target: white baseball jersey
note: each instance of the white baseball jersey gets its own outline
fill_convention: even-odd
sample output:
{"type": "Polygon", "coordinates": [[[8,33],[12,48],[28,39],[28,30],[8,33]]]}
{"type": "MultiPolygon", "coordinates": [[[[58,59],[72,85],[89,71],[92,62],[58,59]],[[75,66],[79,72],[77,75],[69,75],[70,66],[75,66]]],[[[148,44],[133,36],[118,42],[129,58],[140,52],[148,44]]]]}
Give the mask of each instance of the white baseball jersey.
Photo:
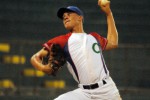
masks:
{"type": "Polygon", "coordinates": [[[95,37],[90,34],[82,33],[74,33],[69,37],[67,47],[66,45],[67,52],[70,57],[69,56],[68,68],[71,73],[76,81],[79,83],[84,84],[90,84],[95,83],[101,80],[109,75],[109,72],[106,67],[102,54],[101,46],[100,45],[96,39],[95,37]]]}
{"type": "Polygon", "coordinates": [[[61,95],[57,98],[54,100],[121,100],[118,90],[115,84],[109,75],[109,72],[105,64],[105,62],[102,54],[102,50],[104,50],[107,43],[107,40],[98,34],[94,32],[93,32],[89,34],[83,33],[67,33],[69,34],[59,36],[48,41],[47,43],[43,44],[44,47],[48,49],[50,48],[51,44],[55,43],[60,44],[60,45],[63,49],[64,50],[67,62],[67,66],[70,72],[74,78],[78,83],[79,84],[79,88],[75,90],[61,95]],[[102,81],[105,80],[104,82],[102,81]]]}
{"type": "Polygon", "coordinates": [[[81,84],[88,84],[97,82],[108,76],[109,76],[109,72],[106,67],[105,62],[103,58],[102,51],[103,48],[104,50],[107,43],[107,40],[96,33],[92,32],[94,33],[89,34],[83,33],[69,33],[65,35],[60,36],[50,40],[46,43],[45,42],[44,46],[49,49],[50,45],[54,43],[57,43],[61,45],[61,46],[64,50],[67,57],[67,59],[68,63],[67,63],[69,71],[70,71],[76,81],[81,84]]]}

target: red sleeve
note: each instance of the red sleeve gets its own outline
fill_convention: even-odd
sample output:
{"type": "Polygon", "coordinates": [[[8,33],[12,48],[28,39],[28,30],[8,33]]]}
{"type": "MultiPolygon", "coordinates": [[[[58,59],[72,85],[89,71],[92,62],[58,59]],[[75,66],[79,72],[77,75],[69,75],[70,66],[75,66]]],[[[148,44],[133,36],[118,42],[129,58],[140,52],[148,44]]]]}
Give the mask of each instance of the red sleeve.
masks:
{"type": "Polygon", "coordinates": [[[106,44],[107,46],[107,42],[108,40],[107,39],[101,36],[97,33],[95,32],[94,32],[90,33],[90,34],[95,37],[100,44],[103,51],[104,49],[105,51],[106,44]]]}
{"type": "Polygon", "coordinates": [[[58,44],[62,47],[60,48],[64,48],[65,44],[67,43],[68,39],[71,35],[71,33],[69,33],[65,35],[58,36],[49,40],[47,41],[49,42],[44,43],[43,46],[44,47],[49,50],[50,50],[51,45],[54,44],[58,44]]]}

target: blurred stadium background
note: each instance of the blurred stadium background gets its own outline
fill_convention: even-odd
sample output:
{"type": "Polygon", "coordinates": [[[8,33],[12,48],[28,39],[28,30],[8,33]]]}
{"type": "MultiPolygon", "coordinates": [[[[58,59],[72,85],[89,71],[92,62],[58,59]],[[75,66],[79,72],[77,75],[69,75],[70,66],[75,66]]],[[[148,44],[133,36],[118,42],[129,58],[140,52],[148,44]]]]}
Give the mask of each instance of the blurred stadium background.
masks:
{"type": "MultiPolygon", "coordinates": [[[[72,77],[65,67],[60,71],[56,77],[48,76],[41,72],[36,70],[31,66],[30,61],[30,57],[36,52],[41,49],[41,45],[49,39],[55,36],[63,34],[67,32],[64,28],[62,22],[56,17],[56,13],[59,7],[62,7],[70,5],[75,5],[80,7],[84,12],[85,18],[84,27],[86,32],[96,31],[102,34],[100,35],[106,36],[106,21],[105,16],[97,5],[97,0],[0,0],[0,100],[51,100],[61,94],[68,91],[75,89],[77,86],[76,82],[72,78],[72,77]]],[[[150,100],[150,20],[150,0],[111,0],[111,6],[116,23],[117,28],[119,33],[119,48],[111,51],[104,52],[104,56],[109,70],[111,75],[116,83],[119,89],[122,96],[123,100],[150,100]]]]}

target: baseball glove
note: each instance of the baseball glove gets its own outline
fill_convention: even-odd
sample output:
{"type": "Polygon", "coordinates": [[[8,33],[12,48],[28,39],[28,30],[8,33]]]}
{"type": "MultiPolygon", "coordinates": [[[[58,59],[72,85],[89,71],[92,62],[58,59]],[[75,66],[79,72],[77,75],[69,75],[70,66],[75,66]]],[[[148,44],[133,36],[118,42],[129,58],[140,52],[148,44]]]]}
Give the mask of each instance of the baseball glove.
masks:
{"type": "Polygon", "coordinates": [[[56,74],[61,67],[62,69],[62,67],[66,62],[65,56],[63,50],[60,46],[59,44],[52,44],[52,45],[49,52],[47,56],[43,58],[43,64],[50,64],[48,65],[52,68],[52,72],[51,75],[56,76],[56,74]]]}

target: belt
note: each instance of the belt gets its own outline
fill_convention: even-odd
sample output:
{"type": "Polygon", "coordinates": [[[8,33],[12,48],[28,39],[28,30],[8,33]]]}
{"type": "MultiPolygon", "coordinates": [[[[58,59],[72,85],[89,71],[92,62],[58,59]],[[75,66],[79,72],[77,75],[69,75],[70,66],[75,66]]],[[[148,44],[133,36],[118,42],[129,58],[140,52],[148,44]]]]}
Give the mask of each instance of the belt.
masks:
{"type": "Polygon", "coordinates": [[[80,86],[82,85],[78,86],[81,87],[84,89],[95,89],[101,86],[102,85],[104,85],[108,83],[104,80],[102,80],[102,81],[94,84],[86,85],[85,85],[80,86]]]}

